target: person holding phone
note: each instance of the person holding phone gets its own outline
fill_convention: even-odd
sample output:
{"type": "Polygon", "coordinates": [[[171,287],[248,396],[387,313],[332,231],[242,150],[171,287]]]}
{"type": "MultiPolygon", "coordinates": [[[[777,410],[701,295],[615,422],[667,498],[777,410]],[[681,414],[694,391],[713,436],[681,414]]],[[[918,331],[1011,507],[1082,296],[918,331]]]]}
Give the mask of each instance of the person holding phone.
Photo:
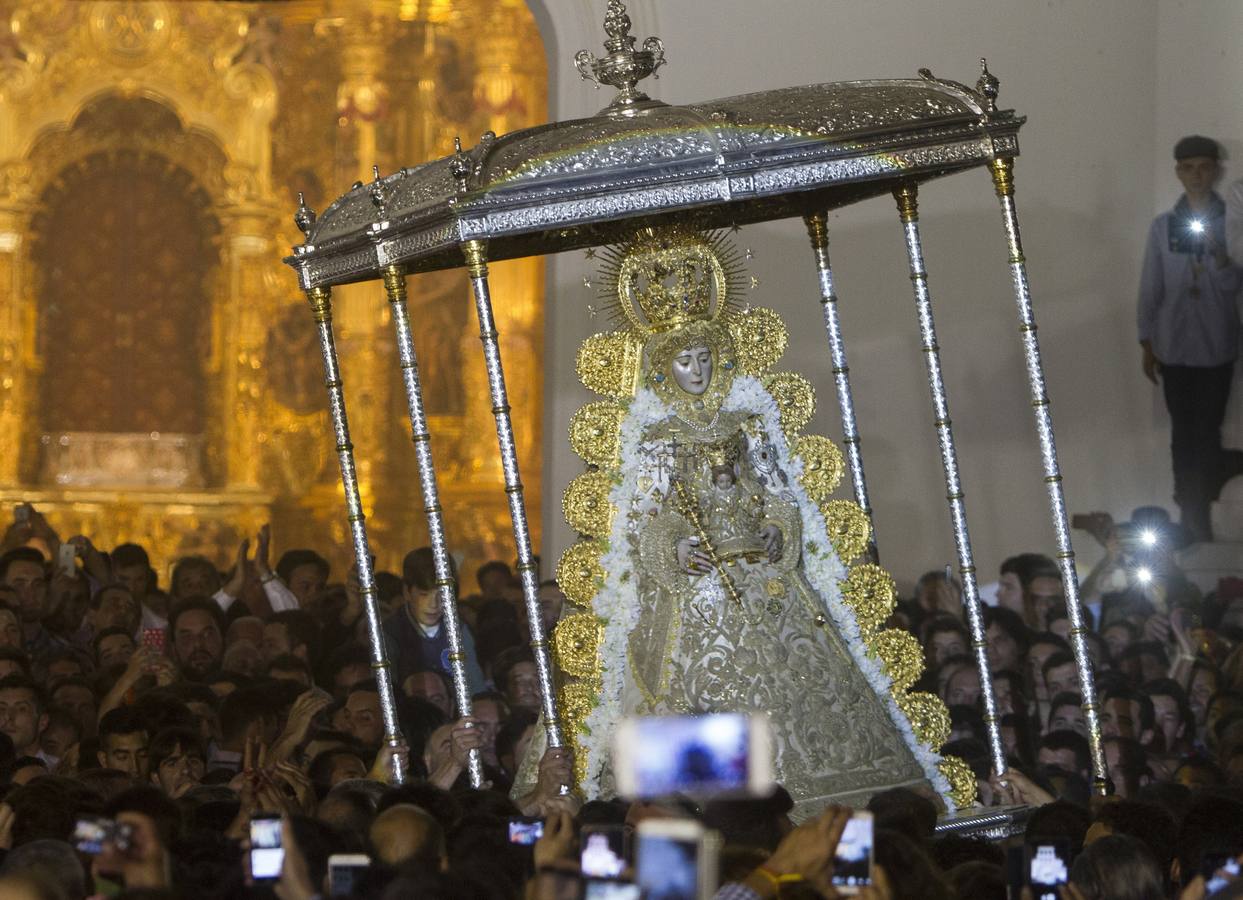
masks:
{"type": "Polygon", "coordinates": [[[1141,277],[1138,308],[1138,336],[1142,351],[1142,372],[1152,383],[1161,385],[1171,421],[1175,499],[1182,512],[1182,522],[1200,541],[1211,540],[1209,509],[1226,480],[1243,471],[1243,451],[1223,451],[1220,434],[1239,348],[1239,315],[1235,304],[1243,281],[1243,268],[1227,254],[1224,201],[1213,189],[1221,174],[1219,145],[1212,138],[1196,135],[1182,138],[1174,147],[1175,174],[1185,190],[1173,209],[1156,217],[1149,230],[1141,277]]]}

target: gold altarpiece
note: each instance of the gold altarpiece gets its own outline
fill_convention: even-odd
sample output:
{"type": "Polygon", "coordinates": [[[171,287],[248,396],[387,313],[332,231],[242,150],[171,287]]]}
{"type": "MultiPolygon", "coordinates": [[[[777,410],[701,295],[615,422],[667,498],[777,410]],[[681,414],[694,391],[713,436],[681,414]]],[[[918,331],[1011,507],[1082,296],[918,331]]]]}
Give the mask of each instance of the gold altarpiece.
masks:
{"type": "MultiPolygon", "coordinates": [[[[545,121],[546,72],[539,34],[523,0],[291,0],[287,2],[0,2],[0,503],[34,502],[63,533],[85,532],[106,548],[126,539],[143,542],[160,568],[186,553],[203,553],[224,564],[240,537],[273,520],[278,549],[309,545],[329,554],[340,578],[349,554],[314,331],[302,297],[290,289],[279,259],[300,238],[288,215],[301,191],[316,209],[373,171],[447,153],[456,134],[502,133],[545,121]]],[[[425,380],[451,545],[473,562],[514,556],[478,340],[470,335],[469,285],[448,272],[410,280],[411,315],[425,380]]],[[[425,538],[387,304],[370,286],[340,289],[335,302],[361,486],[380,567],[390,569],[425,538]]],[[[543,269],[535,258],[496,265],[497,311],[527,491],[539,497],[542,402],[543,269]]]]}

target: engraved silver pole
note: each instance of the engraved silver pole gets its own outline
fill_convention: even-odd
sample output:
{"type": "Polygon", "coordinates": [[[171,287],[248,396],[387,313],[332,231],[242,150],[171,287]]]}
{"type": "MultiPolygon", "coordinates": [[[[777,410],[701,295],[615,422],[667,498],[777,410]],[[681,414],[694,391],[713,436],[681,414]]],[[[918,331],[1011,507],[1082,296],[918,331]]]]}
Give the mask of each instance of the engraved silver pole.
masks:
{"type": "Polygon", "coordinates": [[[967,519],[946,393],[941,368],[927,275],[924,264],[918,221],[917,188],[912,182],[895,189],[894,194],[904,228],[907,253],[935,419],[963,589],[963,600],[972,637],[972,646],[980,679],[990,753],[995,774],[1002,775],[1007,769],[989,663],[975,568],[968,530],[967,519]]]}
{"type": "Polygon", "coordinates": [[[537,594],[538,584],[524,504],[520,475],[489,287],[485,244],[480,241],[468,241],[462,246],[472,284],[484,353],[495,422],[525,604],[528,617],[530,638],[542,695],[544,723],[548,748],[560,748],[563,743],[556,702],[550,661],[537,594]]]}
{"type": "MultiPolygon", "coordinates": [[[[406,282],[402,268],[388,265],[383,272],[385,290],[391,306],[418,470],[436,575],[436,585],[440,600],[449,648],[449,662],[459,715],[469,716],[472,708],[471,694],[466,672],[454,576],[445,537],[445,531],[416,355],[413,343],[407,306],[406,282]]],[[[483,770],[479,749],[469,750],[468,770],[471,786],[479,789],[483,784],[483,770]]]]}
{"type": "Polygon", "coordinates": [[[874,522],[865,478],[859,434],[857,428],[844,339],[842,334],[833,277],[828,250],[827,214],[817,213],[804,218],[815,255],[820,287],[821,302],[832,362],[845,448],[855,499],[868,518],[870,529],[867,552],[872,563],[879,563],[874,522]]]}
{"type": "Polygon", "coordinates": [[[1062,573],[1068,619],[1071,625],[1070,642],[1076,662],[1092,758],[1094,788],[1102,796],[1106,793],[1108,772],[1102,743],[1091,658],[1085,641],[1086,629],[1082,616],[1078,580],[1049,403],[1014,198],[1013,159],[1003,158],[992,161],[991,168],[995,189],[1001,205],[1009,253],[1009,261],[1020,324],[1020,330],[1044,475],[1057,547],[1057,560],[1062,573]]]}
{"type": "MultiPolygon", "coordinates": [[[[372,663],[380,701],[386,744],[395,748],[403,742],[398,718],[390,668],[380,619],[376,586],[348,425],[338,358],[333,335],[330,289],[317,286],[306,291],[317,327],[340,468],[369,638],[372,663]]],[[[398,756],[393,757],[393,780],[399,784],[405,781],[405,771],[398,756]]]]}

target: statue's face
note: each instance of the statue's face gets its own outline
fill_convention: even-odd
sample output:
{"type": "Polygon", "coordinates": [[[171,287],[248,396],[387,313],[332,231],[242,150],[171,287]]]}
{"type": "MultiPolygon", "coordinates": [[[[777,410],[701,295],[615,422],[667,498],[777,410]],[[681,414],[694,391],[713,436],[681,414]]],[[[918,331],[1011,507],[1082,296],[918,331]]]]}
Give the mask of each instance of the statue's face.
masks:
{"type": "Polygon", "coordinates": [[[674,358],[672,365],[672,374],[675,381],[682,390],[691,395],[702,395],[707,389],[712,379],[713,363],[711,351],[706,345],[698,345],[685,349],[674,358]]]}

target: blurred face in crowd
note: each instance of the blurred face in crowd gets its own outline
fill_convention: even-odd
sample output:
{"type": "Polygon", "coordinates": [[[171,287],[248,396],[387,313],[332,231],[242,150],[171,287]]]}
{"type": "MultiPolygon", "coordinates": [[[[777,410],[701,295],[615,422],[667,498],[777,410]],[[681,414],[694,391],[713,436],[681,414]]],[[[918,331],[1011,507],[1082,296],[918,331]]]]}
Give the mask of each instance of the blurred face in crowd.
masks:
{"type": "Polygon", "coordinates": [[[43,564],[23,560],[18,560],[10,563],[3,581],[15,591],[22,620],[28,623],[41,621],[47,613],[47,582],[43,564]]]}
{"type": "Polygon", "coordinates": [[[174,654],[183,672],[192,679],[201,679],[219,668],[223,654],[223,637],[214,617],[204,610],[192,609],[184,612],[177,618],[173,641],[174,654]]]}
{"type": "Polygon", "coordinates": [[[1064,664],[1052,667],[1045,674],[1046,691],[1049,697],[1053,697],[1057,694],[1065,691],[1072,692],[1077,692],[1079,688],[1076,666],[1074,661],[1069,661],[1064,664]]]}
{"type": "Polygon", "coordinates": [[[961,608],[960,591],[957,585],[947,581],[942,577],[933,577],[919,582],[916,592],[916,600],[920,607],[929,613],[945,613],[961,618],[961,608]]]}
{"type": "Polygon", "coordinates": [[[222,663],[222,671],[231,672],[252,678],[261,673],[263,666],[263,660],[260,649],[254,644],[247,640],[239,640],[228,647],[223,656],[222,663]]]}
{"type": "Polygon", "coordinates": [[[217,713],[213,706],[204,702],[191,700],[185,704],[196,720],[199,731],[205,743],[215,740],[219,740],[219,725],[217,713]]]}
{"type": "Polygon", "coordinates": [[[1105,737],[1120,737],[1137,739],[1146,744],[1151,738],[1151,733],[1141,733],[1141,715],[1139,703],[1121,698],[1110,698],[1103,704],[1100,719],[1101,734],[1105,737]]]}
{"type": "Polygon", "coordinates": [[[131,592],[124,588],[114,586],[103,590],[98,596],[98,608],[94,614],[96,631],[100,631],[113,627],[123,628],[129,633],[135,633],[141,623],[141,610],[140,603],[131,592]]]}
{"type": "Polygon", "coordinates": [[[1175,170],[1176,176],[1189,196],[1196,197],[1202,197],[1211,190],[1220,173],[1219,162],[1211,157],[1189,157],[1176,162],[1175,170]]]}
{"type": "Polygon", "coordinates": [[[133,597],[141,603],[146,597],[151,585],[151,571],[149,567],[140,563],[114,568],[114,576],[117,581],[126,588],[133,597]]]}
{"type": "Polygon", "coordinates": [[[488,599],[502,599],[505,589],[510,585],[511,577],[507,571],[497,569],[486,572],[478,581],[481,595],[488,599]]]}
{"type": "MultiPolygon", "coordinates": [[[[262,628],[262,649],[264,661],[269,662],[278,656],[295,652],[291,644],[289,629],[283,622],[270,622],[264,624],[262,628]]],[[[305,646],[300,646],[298,655],[305,656],[305,646]]]]}
{"type": "Polygon", "coordinates": [[[507,773],[516,774],[518,769],[535,734],[535,726],[531,725],[526,728],[515,743],[512,752],[499,760],[507,773]]]}
{"type": "Polygon", "coordinates": [[[38,754],[40,748],[38,742],[40,734],[47,726],[47,716],[39,708],[37,699],[33,692],[25,688],[7,688],[0,691],[0,730],[11,739],[17,756],[29,755],[34,756],[38,754]]]}
{"type": "Polygon", "coordinates": [[[170,755],[160,762],[158,769],[151,773],[151,781],[168,796],[175,799],[180,797],[187,791],[199,784],[205,771],[205,762],[195,748],[185,749],[179,743],[170,755]]]}
{"type": "Polygon", "coordinates": [[[362,759],[350,752],[341,752],[333,756],[333,764],[329,779],[329,787],[334,786],[343,781],[364,778],[367,774],[367,769],[362,759]]]}
{"type": "Polygon", "coordinates": [[[964,666],[952,675],[947,686],[947,704],[951,706],[956,705],[974,706],[978,704],[981,690],[978,672],[972,667],[964,666]]]}
{"type": "Polygon", "coordinates": [[[1061,579],[1050,576],[1039,576],[1032,579],[1027,591],[1027,598],[1030,603],[1034,620],[1038,627],[1044,628],[1050,612],[1056,609],[1064,607],[1064,596],[1061,579]]]}
{"type": "Polygon", "coordinates": [[[40,747],[44,753],[58,759],[64,756],[71,746],[79,741],[81,731],[73,724],[59,718],[53,720],[40,736],[40,747]]]}
{"type": "Polygon", "coordinates": [[[950,657],[967,653],[966,641],[959,632],[952,630],[945,630],[932,633],[929,638],[929,642],[926,652],[926,656],[930,664],[934,667],[938,666],[950,657]]]}
{"type": "Polygon", "coordinates": [[[1066,730],[1075,732],[1087,738],[1087,724],[1081,707],[1077,705],[1068,705],[1064,704],[1051,711],[1048,731],[1066,730]]]}
{"type": "Polygon", "coordinates": [[[541,698],[536,663],[528,661],[523,661],[514,665],[510,670],[506,679],[506,696],[511,705],[525,708],[538,712],[541,705],[541,698]]]}
{"type": "Polygon", "coordinates": [[[1010,679],[1006,678],[994,679],[993,687],[995,703],[999,716],[1015,713],[1013,692],[1010,679]]]}
{"type": "Polygon", "coordinates": [[[1188,693],[1189,702],[1195,714],[1197,725],[1204,725],[1207,720],[1207,714],[1208,704],[1217,687],[1217,678],[1215,672],[1209,668],[1200,667],[1195,670],[1188,693]]]}
{"type": "Polygon", "coordinates": [[[407,677],[403,685],[403,691],[409,697],[416,697],[426,700],[434,705],[448,716],[452,716],[453,708],[453,701],[443,679],[434,672],[425,671],[414,673],[407,677]]]}
{"type": "Polygon", "coordinates": [[[14,610],[6,608],[0,608],[0,647],[10,647],[21,650],[23,642],[22,629],[17,614],[14,610]]]}
{"type": "Polygon", "coordinates": [[[992,622],[985,631],[988,644],[987,653],[992,671],[1017,670],[1019,663],[1019,646],[1013,637],[998,622],[992,622]]]}
{"type": "Polygon", "coordinates": [[[483,745],[480,751],[483,760],[494,767],[500,764],[496,754],[496,739],[501,723],[501,709],[495,700],[486,699],[475,702],[472,707],[472,715],[477,721],[477,726],[483,740],[483,745]]]}
{"type": "Polygon", "coordinates": [[[96,753],[100,767],[114,769],[125,772],[139,779],[145,779],[147,775],[147,735],[142,731],[125,734],[110,734],[101,739],[100,750],[96,753]]]}
{"type": "Polygon", "coordinates": [[[184,563],[177,568],[175,579],[171,586],[171,592],[177,599],[185,599],[193,597],[203,597],[210,598],[220,587],[220,577],[214,566],[204,561],[196,561],[184,563]]]}
{"type": "Polygon", "coordinates": [[[1069,773],[1075,773],[1086,774],[1078,766],[1075,754],[1072,749],[1054,749],[1043,747],[1038,751],[1037,764],[1042,767],[1053,767],[1069,773]]]}
{"type": "Polygon", "coordinates": [[[559,620],[566,600],[565,595],[556,584],[549,584],[539,588],[537,594],[541,612],[541,617],[545,632],[550,632],[559,620]]]}
{"type": "Polygon", "coordinates": [[[1035,685],[1038,696],[1044,699],[1048,699],[1050,695],[1044,693],[1045,685],[1042,673],[1043,666],[1049,657],[1061,649],[1056,645],[1043,642],[1037,642],[1028,649],[1027,660],[1031,676],[1031,682],[1035,685]]]}
{"type": "Polygon", "coordinates": [[[364,663],[354,663],[342,667],[336,674],[334,678],[334,694],[339,698],[344,698],[350,687],[361,682],[368,680],[371,676],[370,667],[364,663]]]}
{"type": "Polygon", "coordinates": [[[378,692],[371,690],[357,690],[350,693],[345,706],[346,722],[350,734],[368,748],[375,748],[381,745],[383,737],[383,723],[378,692]]]}
{"type": "Polygon", "coordinates": [[[1017,574],[1010,572],[1000,575],[997,595],[998,605],[1020,615],[1024,615],[1024,594],[1021,582],[1017,574]]]}
{"type": "Polygon", "coordinates": [[[288,586],[290,590],[298,599],[303,608],[311,607],[313,598],[326,586],[326,578],[321,567],[315,564],[305,564],[294,567],[289,576],[288,586]]]}
{"type": "Polygon", "coordinates": [[[1163,746],[1167,751],[1172,750],[1180,744],[1185,734],[1186,729],[1177,700],[1169,695],[1157,694],[1150,696],[1154,707],[1155,727],[1162,737],[1163,746]]]}
{"type": "Polygon", "coordinates": [[[1130,628],[1124,625],[1114,624],[1104,629],[1102,636],[1109,649],[1111,655],[1115,660],[1119,658],[1124,650],[1128,648],[1133,641],[1133,634],[1130,628]]]}
{"type": "Polygon", "coordinates": [[[77,659],[71,658],[61,658],[53,661],[47,667],[47,672],[49,681],[54,681],[57,679],[73,675],[79,675],[83,674],[83,666],[77,659]]]}
{"type": "Polygon", "coordinates": [[[71,714],[85,734],[93,734],[96,726],[97,708],[94,693],[88,688],[79,684],[65,684],[55,689],[51,696],[53,704],[62,707],[71,714]]]}
{"type": "Polygon", "coordinates": [[[19,674],[23,675],[27,674],[20,664],[16,660],[0,659],[0,678],[6,677],[12,674],[19,674]]]}
{"type": "Polygon", "coordinates": [[[239,641],[245,640],[258,647],[263,643],[265,624],[262,619],[254,616],[245,616],[234,620],[229,624],[225,640],[226,646],[230,646],[239,641]]]}
{"type": "Polygon", "coordinates": [[[115,634],[107,636],[98,642],[98,662],[101,669],[109,669],[114,666],[127,664],[136,649],[134,641],[128,634],[115,634]]]}
{"type": "Polygon", "coordinates": [[[430,628],[439,625],[442,619],[443,611],[441,606],[439,592],[435,590],[422,590],[408,586],[404,586],[403,591],[406,601],[409,605],[416,621],[424,627],[430,628]]]}

